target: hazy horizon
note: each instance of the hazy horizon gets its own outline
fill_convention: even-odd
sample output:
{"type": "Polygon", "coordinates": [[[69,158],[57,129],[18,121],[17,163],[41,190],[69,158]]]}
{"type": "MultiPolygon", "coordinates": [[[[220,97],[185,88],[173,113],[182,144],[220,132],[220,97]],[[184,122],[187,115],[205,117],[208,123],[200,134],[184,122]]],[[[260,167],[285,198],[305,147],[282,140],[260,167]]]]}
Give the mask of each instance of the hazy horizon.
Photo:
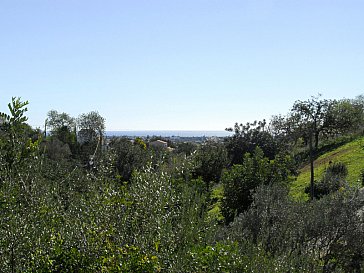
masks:
{"type": "Polygon", "coordinates": [[[214,137],[212,136],[221,137],[228,136],[233,133],[227,131],[221,130],[218,131],[214,130],[124,130],[110,131],[108,130],[104,132],[108,136],[127,136],[144,137],[148,136],[175,137],[214,137]]]}

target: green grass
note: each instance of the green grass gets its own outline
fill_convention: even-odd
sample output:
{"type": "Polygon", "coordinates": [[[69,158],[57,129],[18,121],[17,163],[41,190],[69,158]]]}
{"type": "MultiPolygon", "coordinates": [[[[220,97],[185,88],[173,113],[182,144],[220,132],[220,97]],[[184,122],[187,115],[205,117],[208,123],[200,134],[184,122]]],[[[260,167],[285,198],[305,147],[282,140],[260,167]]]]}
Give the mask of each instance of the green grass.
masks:
{"type": "Polygon", "coordinates": [[[224,219],[224,218],[221,213],[221,201],[223,197],[224,193],[224,188],[222,184],[218,184],[214,186],[211,191],[211,203],[210,207],[208,211],[208,216],[209,214],[210,219],[214,219],[218,221],[218,222],[222,222],[224,219]]]}
{"type": "MultiPolygon", "coordinates": [[[[348,169],[348,173],[347,180],[350,185],[355,186],[361,186],[361,180],[360,176],[361,172],[364,168],[364,137],[362,137],[350,142],[322,155],[316,159],[314,163],[315,169],[315,180],[319,180],[328,166],[330,162],[334,163],[341,162],[345,164],[348,169]]],[[[309,185],[310,179],[310,168],[309,164],[301,169],[299,174],[296,180],[292,183],[291,188],[291,196],[298,200],[307,200],[308,198],[307,194],[304,193],[305,188],[309,185]]]]}

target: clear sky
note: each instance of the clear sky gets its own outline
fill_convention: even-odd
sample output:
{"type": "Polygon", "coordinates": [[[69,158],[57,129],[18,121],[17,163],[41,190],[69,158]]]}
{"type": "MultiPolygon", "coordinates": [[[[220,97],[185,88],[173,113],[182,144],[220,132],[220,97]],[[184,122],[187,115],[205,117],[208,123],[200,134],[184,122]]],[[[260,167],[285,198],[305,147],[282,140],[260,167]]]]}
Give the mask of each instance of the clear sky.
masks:
{"type": "Polygon", "coordinates": [[[76,117],[80,114],[96,110],[106,119],[107,130],[223,130],[237,122],[246,122],[264,118],[268,119],[274,114],[285,114],[296,99],[306,99],[321,92],[325,98],[352,98],[364,92],[364,1],[342,0],[241,0],[237,1],[223,0],[99,0],[0,0],[0,111],[6,111],[6,106],[12,96],[19,96],[30,102],[28,115],[30,125],[41,127],[49,110],[53,109],[76,117]]]}

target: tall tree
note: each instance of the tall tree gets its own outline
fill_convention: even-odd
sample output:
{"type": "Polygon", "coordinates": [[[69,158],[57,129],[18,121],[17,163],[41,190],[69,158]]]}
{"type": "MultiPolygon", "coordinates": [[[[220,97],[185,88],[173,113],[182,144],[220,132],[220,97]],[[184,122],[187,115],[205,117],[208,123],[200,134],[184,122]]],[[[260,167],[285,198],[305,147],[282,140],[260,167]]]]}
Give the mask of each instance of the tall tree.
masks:
{"type": "Polygon", "coordinates": [[[319,98],[322,96],[320,94],[315,97],[311,97],[311,99],[304,101],[299,100],[294,103],[291,114],[292,116],[296,116],[298,121],[301,134],[309,140],[312,137],[314,140],[314,148],[317,149],[318,147],[320,134],[321,134],[328,129],[328,124],[326,123],[328,110],[333,101],[319,98]]]}
{"type": "Polygon", "coordinates": [[[309,143],[310,161],[310,166],[311,174],[310,178],[311,200],[314,196],[314,162],[315,154],[317,150],[319,141],[319,137],[322,132],[327,129],[327,125],[325,122],[330,104],[332,103],[330,100],[320,99],[320,94],[316,97],[311,97],[311,99],[304,101],[299,100],[295,102],[292,108],[292,115],[296,115],[298,118],[300,131],[309,143]]]}
{"type": "Polygon", "coordinates": [[[74,128],[76,124],[75,119],[68,114],[64,112],[61,113],[55,110],[52,110],[48,112],[46,122],[46,126],[53,132],[51,133],[56,133],[62,130],[66,129],[70,131],[74,128]]]}
{"type": "Polygon", "coordinates": [[[76,131],[76,120],[68,114],[64,112],[59,112],[55,110],[48,111],[45,127],[45,134],[47,134],[47,126],[51,132],[52,139],[46,143],[47,147],[47,151],[48,155],[54,154],[57,157],[64,153],[57,153],[61,150],[66,152],[67,157],[71,154],[77,154],[78,150],[76,131]]]}
{"type": "Polygon", "coordinates": [[[105,127],[105,119],[96,111],[92,111],[88,113],[80,115],[77,120],[79,131],[79,137],[81,138],[81,142],[91,144],[95,144],[94,156],[98,149],[102,150],[101,149],[105,127]]]}

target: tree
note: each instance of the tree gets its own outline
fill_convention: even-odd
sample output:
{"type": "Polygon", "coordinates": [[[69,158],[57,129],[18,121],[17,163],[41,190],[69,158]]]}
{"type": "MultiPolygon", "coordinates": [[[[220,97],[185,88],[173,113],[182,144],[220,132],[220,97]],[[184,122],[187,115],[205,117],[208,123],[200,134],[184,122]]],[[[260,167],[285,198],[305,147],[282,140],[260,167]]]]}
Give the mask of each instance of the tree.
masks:
{"type": "Polygon", "coordinates": [[[61,113],[55,110],[48,111],[45,127],[45,135],[47,135],[47,125],[51,132],[51,137],[46,143],[47,153],[52,159],[59,158],[63,158],[65,154],[67,158],[71,154],[75,155],[78,153],[78,149],[76,131],[76,123],[75,119],[68,114],[64,112],[61,113]],[[64,151],[58,155],[57,156],[58,151],[64,151]]]}
{"type": "Polygon", "coordinates": [[[215,183],[219,182],[223,169],[227,167],[228,161],[227,151],[223,144],[216,142],[212,141],[208,141],[200,146],[197,150],[195,156],[196,167],[195,168],[194,173],[196,177],[201,176],[203,180],[206,184],[208,190],[211,183],[215,182],[215,183]]]}
{"type": "Polygon", "coordinates": [[[105,120],[97,111],[93,111],[86,114],[82,114],[78,117],[77,122],[79,131],[78,132],[79,141],[81,144],[85,154],[91,157],[91,162],[98,151],[101,151],[103,141],[103,137],[105,129],[105,120]]]}
{"type": "Polygon", "coordinates": [[[311,171],[310,186],[311,191],[310,195],[312,199],[314,195],[314,160],[317,154],[320,139],[339,136],[346,133],[355,132],[362,128],[363,123],[364,109],[363,99],[359,97],[354,100],[343,99],[341,100],[333,100],[321,99],[321,94],[308,100],[304,101],[297,100],[294,104],[290,112],[287,116],[274,116],[270,123],[270,129],[275,139],[286,146],[290,144],[295,143],[302,137],[307,145],[308,143],[309,151],[310,167],[311,171]]]}
{"type": "Polygon", "coordinates": [[[320,98],[320,94],[316,97],[311,97],[311,99],[304,101],[299,100],[295,102],[292,108],[291,113],[292,116],[296,116],[299,125],[299,129],[304,137],[310,141],[310,137],[314,139],[314,148],[317,150],[319,142],[319,137],[323,132],[328,130],[329,126],[327,122],[327,116],[328,110],[333,101],[320,98]]]}
{"type": "Polygon", "coordinates": [[[324,124],[325,132],[327,136],[335,136],[344,134],[352,132],[354,133],[361,129],[363,124],[364,116],[364,110],[363,105],[360,99],[353,100],[345,99],[340,100],[336,100],[332,101],[329,106],[326,114],[324,124]]]}
{"type": "Polygon", "coordinates": [[[180,142],[182,143],[178,143],[176,149],[175,148],[175,153],[182,153],[186,155],[186,156],[190,156],[192,154],[197,150],[197,144],[196,144],[192,142],[180,142]]]}
{"type": "Polygon", "coordinates": [[[321,100],[319,99],[321,95],[317,96],[318,97],[313,97],[309,100],[303,101],[296,101],[292,108],[292,115],[296,115],[298,118],[300,131],[305,138],[308,139],[310,155],[310,171],[311,169],[310,184],[311,191],[310,194],[312,200],[314,197],[314,163],[315,153],[318,147],[320,133],[321,133],[329,127],[325,122],[327,115],[329,106],[332,102],[328,100],[321,100]],[[313,137],[315,142],[313,143],[313,137]]]}
{"type": "Polygon", "coordinates": [[[222,213],[225,218],[226,223],[230,223],[234,218],[237,215],[248,209],[252,202],[252,195],[254,191],[258,186],[279,183],[287,182],[290,172],[285,163],[281,159],[277,158],[277,160],[269,160],[269,158],[265,157],[263,151],[258,146],[252,154],[248,153],[244,154],[244,160],[242,164],[233,165],[231,169],[224,172],[222,176],[221,181],[224,186],[224,195],[222,205],[222,213]]]}
{"type": "Polygon", "coordinates": [[[8,104],[10,115],[0,111],[0,158],[2,159],[0,162],[0,168],[3,167],[8,171],[19,165],[28,155],[32,153],[37,145],[37,139],[33,140],[35,131],[25,122],[29,119],[25,116],[27,110],[28,101],[23,102],[18,98],[13,97],[12,102],[8,104]]]}
{"type": "Polygon", "coordinates": [[[299,115],[293,115],[290,113],[285,116],[281,115],[275,115],[271,118],[268,129],[271,134],[277,143],[281,147],[279,148],[285,147],[286,150],[290,149],[292,144],[296,144],[298,140],[302,135],[300,129],[299,119],[299,115]]]}
{"type": "Polygon", "coordinates": [[[76,125],[75,119],[68,114],[64,112],[60,113],[58,111],[54,110],[50,110],[47,115],[46,124],[46,126],[49,126],[51,131],[52,131],[52,134],[56,134],[60,131],[66,129],[70,132],[76,125]]]}
{"type": "Polygon", "coordinates": [[[269,129],[274,138],[281,143],[288,144],[295,142],[302,137],[308,145],[311,131],[312,133],[314,149],[318,149],[320,139],[339,136],[344,134],[357,132],[363,128],[364,112],[364,98],[359,96],[355,99],[327,100],[320,99],[321,95],[319,95],[303,102],[299,100],[295,102],[290,112],[285,116],[279,115],[273,116],[270,122],[269,129]]]}
{"type": "Polygon", "coordinates": [[[90,140],[94,140],[92,138],[96,136],[101,141],[105,130],[105,119],[96,111],[92,111],[86,114],[81,114],[78,118],[77,123],[80,131],[83,130],[89,131],[91,138],[90,140]]]}
{"type": "Polygon", "coordinates": [[[148,152],[146,149],[146,145],[141,139],[133,143],[129,139],[125,138],[113,138],[110,143],[111,152],[115,154],[115,166],[120,176],[123,181],[129,181],[132,175],[133,171],[141,169],[146,165],[148,158],[148,152]]]}
{"type": "Polygon", "coordinates": [[[233,128],[227,128],[226,130],[234,133],[234,135],[230,137],[227,137],[225,142],[226,144],[227,150],[231,160],[231,165],[236,164],[241,164],[243,161],[243,155],[248,152],[251,153],[254,151],[257,146],[261,148],[265,156],[271,159],[274,158],[278,151],[278,147],[273,137],[267,130],[266,125],[266,121],[265,120],[257,122],[257,121],[251,123],[246,123],[245,125],[236,123],[233,128]]]}

